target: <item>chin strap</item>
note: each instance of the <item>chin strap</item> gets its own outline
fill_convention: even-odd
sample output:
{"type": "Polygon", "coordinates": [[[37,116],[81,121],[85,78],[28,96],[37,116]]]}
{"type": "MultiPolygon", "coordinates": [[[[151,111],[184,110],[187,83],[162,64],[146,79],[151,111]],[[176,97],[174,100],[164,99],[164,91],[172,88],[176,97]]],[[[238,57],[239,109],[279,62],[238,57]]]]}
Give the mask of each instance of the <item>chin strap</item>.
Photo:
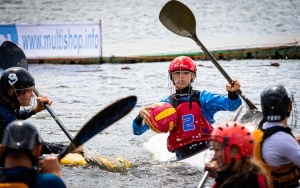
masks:
{"type": "Polygon", "coordinates": [[[37,166],[39,164],[38,161],[39,163],[39,159],[35,158],[32,153],[32,152],[28,150],[24,150],[23,153],[29,158],[32,163],[33,166],[37,166]]]}
{"type": "Polygon", "coordinates": [[[229,170],[231,170],[235,163],[236,162],[234,158],[231,158],[231,162],[229,168],[229,170]]]}

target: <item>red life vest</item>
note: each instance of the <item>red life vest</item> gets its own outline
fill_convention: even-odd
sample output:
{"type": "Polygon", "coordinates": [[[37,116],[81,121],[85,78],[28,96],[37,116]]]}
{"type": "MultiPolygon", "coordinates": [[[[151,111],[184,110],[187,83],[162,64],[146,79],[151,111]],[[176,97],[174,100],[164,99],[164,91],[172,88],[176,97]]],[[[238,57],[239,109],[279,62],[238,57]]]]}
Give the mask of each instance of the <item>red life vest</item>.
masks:
{"type": "Polygon", "coordinates": [[[178,117],[177,125],[170,133],[168,137],[167,143],[167,147],[170,152],[174,151],[176,149],[191,143],[194,142],[207,141],[210,137],[210,133],[212,132],[213,128],[203,115],[199,102],[199,93],[198,96],[197,101],[193,99],[190,101],[181,102],[177,107],[173,105],[176,109],[178,117]]]}

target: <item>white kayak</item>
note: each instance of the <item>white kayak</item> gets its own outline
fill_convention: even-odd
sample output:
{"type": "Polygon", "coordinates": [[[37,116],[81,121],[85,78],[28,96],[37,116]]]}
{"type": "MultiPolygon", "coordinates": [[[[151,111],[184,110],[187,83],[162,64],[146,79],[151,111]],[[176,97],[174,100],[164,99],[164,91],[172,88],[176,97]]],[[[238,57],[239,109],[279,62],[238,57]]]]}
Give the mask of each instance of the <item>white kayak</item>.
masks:
{"type": "MultiPolygon", "coordinates": [[[[158,160],[159,161],[169,162],[170,160],[171,159],[175,157],[175,153],[172,153],[167,150],[167,138],[169,134],[167,133],[165,134],[157,134],[150,138],[149,141],[144,143],[144,145],[153,155],[154,159],[158,160]]],[[[204,168],[205,160],[208,156],[204,156],[208,154],[206,153],[208,152],[204,151],[181,161],[179,162],[184,162],[189,164],[194,167],[203,172],[204,168]]]]}

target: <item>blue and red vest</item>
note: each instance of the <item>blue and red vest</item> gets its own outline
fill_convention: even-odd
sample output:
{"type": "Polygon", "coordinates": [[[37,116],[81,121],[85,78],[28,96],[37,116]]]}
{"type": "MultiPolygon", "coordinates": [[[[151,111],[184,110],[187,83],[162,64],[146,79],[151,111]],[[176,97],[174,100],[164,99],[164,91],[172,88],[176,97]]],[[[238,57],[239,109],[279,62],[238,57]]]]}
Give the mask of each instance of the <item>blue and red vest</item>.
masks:
{"type": "Polygon", "coordinates": [[[171,95],[169,98],[171,103],[176,109],[178,117],[177,127],[176,125],[170,133],[167,140],[167,147],[170,152],[174,151],[176,149],[184,146],[191,143],[205,141],[209,140],[211,132],[212,132],[213,128],[203,115],[199,101],[200,91],[194,91],[193,95],[192,95],[188,101],[183,101],[176,99],[171,95]]]}

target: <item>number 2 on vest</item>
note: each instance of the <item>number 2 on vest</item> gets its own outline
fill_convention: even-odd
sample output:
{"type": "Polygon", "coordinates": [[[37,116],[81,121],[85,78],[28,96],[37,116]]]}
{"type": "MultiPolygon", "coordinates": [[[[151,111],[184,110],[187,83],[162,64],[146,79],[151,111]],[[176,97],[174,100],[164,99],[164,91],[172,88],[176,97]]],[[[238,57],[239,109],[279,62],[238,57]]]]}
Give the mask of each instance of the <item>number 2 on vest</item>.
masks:
{"type": "Polygon", "coordinates": [[[195,129],[194,120],[194,116],[191,114],[186,114],[188,115],[183,115],[182,118],[183,130],[186,131],[194,130],[195,129]]]}

